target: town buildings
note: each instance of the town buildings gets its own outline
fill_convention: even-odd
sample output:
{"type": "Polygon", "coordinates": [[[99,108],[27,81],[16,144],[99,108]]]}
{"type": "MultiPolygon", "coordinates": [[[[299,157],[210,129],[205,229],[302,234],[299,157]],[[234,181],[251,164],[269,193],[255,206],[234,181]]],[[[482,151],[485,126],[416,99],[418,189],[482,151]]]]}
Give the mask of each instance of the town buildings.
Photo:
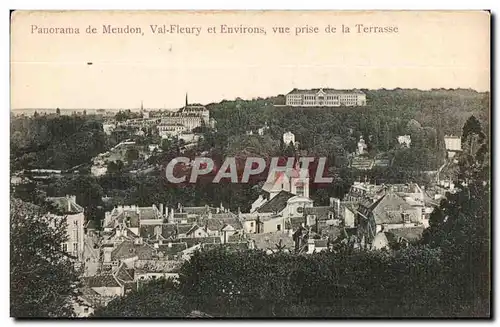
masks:
{"type": "Polygon", "coordinates": [[[286,95],[286,105],[289,106],[314,107],[338,107],[345,106],[349,107],[356,106],[366,106],[366,95],[362,92],[358,90],[338,90],[325,88],[323,89],[313,89],[307,90],[295,88],[286,95]]]}

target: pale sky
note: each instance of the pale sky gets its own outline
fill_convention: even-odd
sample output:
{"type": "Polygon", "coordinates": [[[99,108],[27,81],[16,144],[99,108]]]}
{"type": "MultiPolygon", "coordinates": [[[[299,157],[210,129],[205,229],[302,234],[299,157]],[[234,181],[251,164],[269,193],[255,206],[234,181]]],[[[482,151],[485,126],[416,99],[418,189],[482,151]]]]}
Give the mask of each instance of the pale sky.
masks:
{"type": "Polygon", "coordinates": [[[144,108],[177,108],[183,106],[186,91],[190,101],[205,104],[238,97],[245,99],[285,94],[294,88],[337,88],[341,89],[362,88],[374,89],[383,88],[470,88],[480,91],[488,91],[490,83],[490,18],[487,12],[316,12],[312,11],[262,12],[94,12],[18,12],[13,15],[11,30],[11,108],[138,108],[143,100],[144,108]],[[178,24],[184,27],[202,27],[200,36],[189,34],[152,34],[150,25],[178,24]],[[265,27],[267,35],[220,34],[220,24],[231,26],[244,26],[265,27]],[[120,35],[102,34],[102,24],[141,27],[144,35],[120,35]],[[397,34],[358,34],[354,24],[381,26],[398,26],[397,34]],[[42,34],[32,33],[33,25],[40,27],[79,27],[80,34],[72,35],[42,34]],[[319,34],[295,35],[295,26],[319,27],[319,34]],[[274,35],[272,26],[287,26],[291,28],[291,35],[274,35]],[[100,34],[87,35],[84,30],[90,25],[95,26],[100,34]],[[324,33],[327,25],[337,26],[337,34],[324,33]],[[351,27],[351,34],[341,34],[341,24],[351,27]],[[206,29],[211,26],[217,27],[217,33],[209,34],[206,29]]]}

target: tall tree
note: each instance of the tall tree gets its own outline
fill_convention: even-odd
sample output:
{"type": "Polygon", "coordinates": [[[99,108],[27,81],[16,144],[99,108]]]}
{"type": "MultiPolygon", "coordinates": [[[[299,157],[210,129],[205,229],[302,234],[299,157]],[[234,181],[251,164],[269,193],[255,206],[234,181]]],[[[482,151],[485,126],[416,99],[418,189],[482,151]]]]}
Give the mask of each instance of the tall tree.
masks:
{"type": "Polygon", "coordinates": [[[11,225],[10,270],[10,287],[11,297],[10,308],[11,316],[18,318],[37,317],[71,317],[73,313],[72,305],[76,300],[78,281],[78,277],[71,260],[66,253],[62,251],[61,244],[67,239],[65,221],[56,222],[53,228],[38,206],[12,198],[10,206],[11,225]]]}

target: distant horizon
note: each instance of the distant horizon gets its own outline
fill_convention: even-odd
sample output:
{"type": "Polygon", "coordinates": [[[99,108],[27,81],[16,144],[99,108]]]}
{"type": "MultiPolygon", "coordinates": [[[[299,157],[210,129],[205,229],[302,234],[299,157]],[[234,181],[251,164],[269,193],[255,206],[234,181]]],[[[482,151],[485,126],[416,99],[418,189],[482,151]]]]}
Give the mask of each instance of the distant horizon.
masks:
{"type": "MultiPolygon", "coordinates": [[[[66,107],[37,107],[15,108],[10,108],[11,111],[34,110],[58,110],[56,109],[65,110],[111,110],[115,111],[124,110],[141,110],[140,103],[139,106],[115,107],[76,107],[72,108],[66,107]]],[[[451,88],[445,88],[447,87],[425,89],[419,88],[404,88],[400,87],[392,88],[379,88],[375,89],[371,88],[362,88],[345,89],[348,90],[360,90],[377,91],[384,90],[388,91],[405,90],[428,92],[441,90],[444,91],[464,91],[475,92],[479,94],[491,92],[489,90],[480,91],[476,89],[463,87],[451,88]]],[[[265,99],[282,96],[286,96],[293,88],[286,93],[281,93],[276,95],[260,96],[254,97],[250,99],[246,99],[238,96],[232,99],[225,99],[204,103],[197,101],[189,101],[189,104],[199,103],[205,106],[211,104],[221,103],[223,101],[235,101],[240,98],[243,101],[252,101],[258,99],[265,99]]],[[[184,104],[175,108],[155,107],[149,107],[144,104],[142,110],[176,110],[182,108],[184,104]]],[[[326,89],[331,87],[311,87],[309,88],[298,88],[301,89],[326,89]]]]}
{"type": "Polygon", "coordinates": [[[430,90],[445,86],[449,89],[459,88],[490,91],[490,17],[487,12],[477,11],[452,12],[448,11],[226,11],[201,12],[185,11],[141,11],[115,12],[95,11],[63,12],[18,11],[11,18],[11,105],[13,109],[34,108],[126,108],[143,106],[147,108],[178,108],[184,105],[185,93],[189,93],[189,102],[208,104],[237,98],[248,99],[286,93],[295,88],[303,89],[323,87],[338,89],[391,89],[400,88],[430,90]],[[208,28],[223,24],[229,26],[252,26],[267,30],[266,34],[210,33],[208,28]],[[99,29],[103,26],[136,26],[142,29],[141,34],[86,33],[89,24],[99,29]],[[196,26],[205,32],[198,35],[182,33],[154,33],[149,26],[162,24],[186,27],[196,26]],[[354,26],[361,23],[376,26],[397,26],[398,33],[367,34],[357,32],[354,26]],[[32,25],[42,27],[72,27],[81,29],[79,34],[39,34],[32,31],[32,25]],[[299,28],[315,25],[319,32],[294,32],[299,28]],[[290,27],[292,33],[274,32],[277,27],[290,27]],[[341,26],[351,26],[352,31],[348,33],[342,31],[341,26]],[[333,34],[331,26],[338,28],[333,34]]]}

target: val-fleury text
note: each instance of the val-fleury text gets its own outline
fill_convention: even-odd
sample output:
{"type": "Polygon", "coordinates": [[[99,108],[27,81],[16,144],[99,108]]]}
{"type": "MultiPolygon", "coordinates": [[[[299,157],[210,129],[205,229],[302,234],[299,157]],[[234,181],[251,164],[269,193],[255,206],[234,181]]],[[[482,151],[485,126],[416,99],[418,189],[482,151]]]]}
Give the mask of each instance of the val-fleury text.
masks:
{"type": "Polygon", "coordinates": [[[172,24],[168,25],[165,24],[161,25],[150,25],[151,32],[154,34],[192,34],[196,36],[200,35],[202,29],[201,27],[193,26],[181,26],[177,24],[172,24]]]}

